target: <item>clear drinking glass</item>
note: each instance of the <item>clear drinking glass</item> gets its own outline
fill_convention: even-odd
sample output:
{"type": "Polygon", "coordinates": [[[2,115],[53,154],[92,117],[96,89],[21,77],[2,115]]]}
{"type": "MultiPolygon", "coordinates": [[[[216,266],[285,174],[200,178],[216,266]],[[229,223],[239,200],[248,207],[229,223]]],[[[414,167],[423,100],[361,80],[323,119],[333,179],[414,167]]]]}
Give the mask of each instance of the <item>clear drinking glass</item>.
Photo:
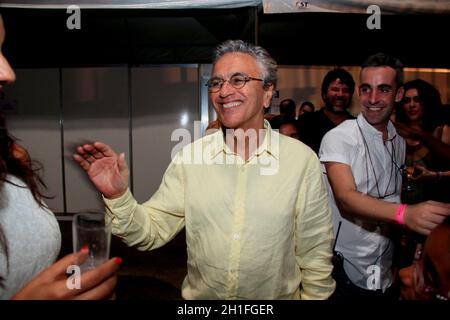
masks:
{"type": "Polygon", "coordinates": [[[110,252],[111,230],[111,218],[103,213],[89,212],[82,213],[79,213],[73,216],[72,230],[73,232],[73,248],[74,252],[79,252],[85,245],[89,250],[89,254],[87,260],[80,265],[81,271],[85,271],[94,268],[108,260],[110,252]]]}

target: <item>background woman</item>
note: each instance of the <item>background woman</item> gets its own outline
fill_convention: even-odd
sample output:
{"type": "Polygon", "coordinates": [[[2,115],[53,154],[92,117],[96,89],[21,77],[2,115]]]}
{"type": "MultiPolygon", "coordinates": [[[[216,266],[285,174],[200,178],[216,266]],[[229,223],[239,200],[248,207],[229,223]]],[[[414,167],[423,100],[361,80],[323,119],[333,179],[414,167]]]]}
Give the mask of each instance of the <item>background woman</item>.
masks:
{"type": "MultiPolygon", "coordinates": [[[[439,152],[425,143],[421,136],[430,135],[436,139],[444,143],[450,141],[450,133],[449,126],[441,122],[441,118],[442,104],[438,90],[426,81],[419,79],[408,82],[404,84],[404,97],[396,111],[396,119],[397,123],[403,124],[410,129],[416,132],[423,133],[415,137],[412,135],[406,138],[407,147],[406,152],[406,163],[408,170],[408,181],[403,195],[408,203],[415,203],[427,200],[446,201],[450,195],[448,188],[448,183],[445,183],[440,172],[450,170],[448,159],[443,156],[443,152],[439,152]],[[436,174],[427,174],[431,171],[436,174]]],[[[440,149],[444,151],[450,147],[444,145],[440,149]]]]}

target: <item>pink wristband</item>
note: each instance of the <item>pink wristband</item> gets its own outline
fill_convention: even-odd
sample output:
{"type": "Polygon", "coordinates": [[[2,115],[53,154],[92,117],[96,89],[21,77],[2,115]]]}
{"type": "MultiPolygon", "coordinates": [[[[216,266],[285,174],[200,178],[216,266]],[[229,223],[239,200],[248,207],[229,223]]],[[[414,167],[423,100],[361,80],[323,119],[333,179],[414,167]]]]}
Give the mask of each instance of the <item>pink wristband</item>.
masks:
{"type": "Polygon", "coordinates": [[[406,204],[400,204],[396,212],[396,220],[400,225],[404,225],[404,217],[407,206],[406,204]]]}

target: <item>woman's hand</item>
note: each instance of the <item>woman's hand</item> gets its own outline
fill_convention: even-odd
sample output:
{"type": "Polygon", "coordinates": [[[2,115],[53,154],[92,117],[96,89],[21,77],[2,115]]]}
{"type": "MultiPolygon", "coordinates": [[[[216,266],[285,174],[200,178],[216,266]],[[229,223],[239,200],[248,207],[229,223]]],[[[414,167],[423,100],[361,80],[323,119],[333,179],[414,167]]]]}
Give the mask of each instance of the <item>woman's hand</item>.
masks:
{"type": "Polygon", "coordinates": [[[11,298],[17,300],[62,300],[73,299],[92,300],[107,299],[112,297],[117,280],[115,273],[119,268],[122,259],[117,257],[111,259],[94,269],[81,273],[78,287],[71,285],[71,279],[74,275],[69,277],[67,271],[69,267],[86,260],[88,254],[88,250],[81,250],[80,252],[68,255],[53,264],[39,274],[23,288],[11,298]]]}

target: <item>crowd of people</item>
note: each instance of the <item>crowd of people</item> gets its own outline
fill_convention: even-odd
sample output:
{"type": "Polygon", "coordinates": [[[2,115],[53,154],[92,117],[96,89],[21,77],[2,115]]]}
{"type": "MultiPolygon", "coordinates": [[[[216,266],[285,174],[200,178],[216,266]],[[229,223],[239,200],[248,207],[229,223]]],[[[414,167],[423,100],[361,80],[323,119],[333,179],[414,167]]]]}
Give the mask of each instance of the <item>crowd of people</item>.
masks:
{"type": "MultiPolygon", "coordinates": [[[[397,58],[381,53],[370,56],[361,66],[358,87],[351,75],[342,68],[332,69],[323,79],[321,91],[324,106],[316,111],[312,102],[303,102],[298,109],[294,100],[286,99],[280,105],[280,114],[267,120],[266,114],[277,86],[277,63],[264,48],[237,40],[229,40],[218,45],[214,52],[212,73],[207,85],[218,119],[210,126],[216,129],[182,149],[170,163],[155,194],[146,202],[138,204],[129,188],[129,169],[123,153],[117,153],[108,144],[98,141],[77,146],[74,158],[103,198],[113,222],[113,233],[128,245],[143,250],[152,250],[169,242],[185,227],[188,257],[187,270],[181,293],[184,299],[300,299],[361,300],[434,299],[445,300],[450,299],[450,203],[450,148],[449,123],[443,120],[439,91],[423,80],[403,81],[403,65],[397,58]],[[413,241],[415,252],[402,270],[395,265],[396,235],[405,233],[421,235],[422,241],[413,241]],[[360,114],[355,116],[347,112],[356,89],[360,99],[360,114]],[[193,160],[200,151],[205,161],[199,164],[193,160]]],[[[81,275],[81,287],[73,290],[67,286],[67,267],[89,255],[85,249],[54,262],[60,250],[61,235],[55,217],[45,203],[45,186],[31,157],[10,133],[2,116],[0,122],[0,299],[107,299],[113,296],[121,259],[117,257],[81,275]]],[[[0,50],[0,89],[16,80],[14,73],[0,50]]],[[[0,16],[0,49],[6,35],[0,16]]]]}
{"type": "MultiPolygon", "coordinates": [[[[450,119],[445,117],[449,107],[442,104],[439,91],[431,84],[421,79],[417,79],[403,83],[403,67],[399,60],[384,54],[379,54],[370,57],[361,67],[359,93],[361,111],[356,119],[348,112],[355,87],[354,79],[346,70],[339,68],[330,70],[323,79],[321,91],[324,106],[318,110],[295,118],[298,139],[312,148],[318,155],[323,165],[332,208],[335,237],[333,277],[338,285],[330,299],[338,300],[353,298],[397,299],[400,294],[407,299],[412,297],[404,288],[406,270],[411,270],[417,248],[423,248],[426,236],[436,228],[448,214],[448,203],[450,199],[450,125],[450,119]],[[379,268],[379,281],[372,281],[376,264],[379,268]],[[408,227],[399,229],[392,226],[393,221],[408,227]],[[391,203],[402,203],[396,210],[391,203]],[[398,269],[403,276],[398,278],[398,269]]],[[[437,296],[448,298],[448,280],[445,275],[450,271],[447,262],[437,267],[441,274],[442,283],[436,277],[435,286],[442,285],[446,294],[437,296]]],[[[436,250],[446,258],[449,245],[447,240],[442,251],[432,245],[427,246],[428,250],[436,250]]],[[[270,122],[284,134],[276,120],[281,118],[273,117],[270,122]]],[[[408,287],[413,282],[408,279],[408,287]]],[[[414,297],[427,297],[422,294],[414,297]]]]}

